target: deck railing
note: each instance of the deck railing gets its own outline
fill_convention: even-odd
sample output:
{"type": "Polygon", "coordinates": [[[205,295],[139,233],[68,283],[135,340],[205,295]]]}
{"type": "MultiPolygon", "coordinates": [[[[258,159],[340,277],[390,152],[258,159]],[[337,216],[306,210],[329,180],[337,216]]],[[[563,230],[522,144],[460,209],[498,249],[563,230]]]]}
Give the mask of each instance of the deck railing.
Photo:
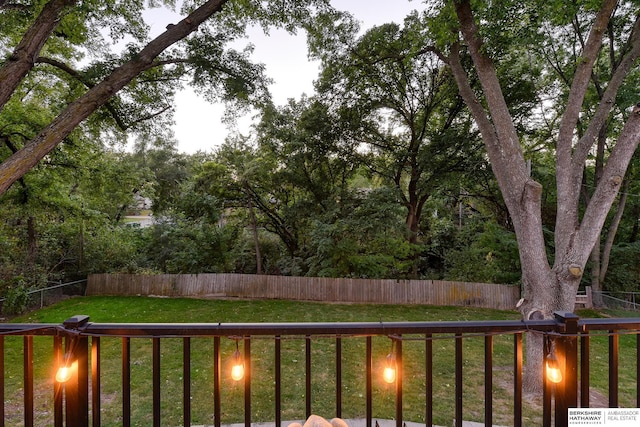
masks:
{"type": "Polygon", "coordinates": [[[329,418],[361,413],[367,427],[374,426],[379,384],[380,367],[388,364],[397,370],[390,392],[395,400],[393,416],[397,427],[402,427],[405,421],[416,421],[431,426],[438,415],[433,386],[445,372],[434,372],[434,359],[450,348],[453,352],[443,355],[451,360],[452,372],[453,419],[457,427],[472,416],[478,418],[476,409],[471,415],[464,404],[469,395],[465,375],[471,375],[467,362],[468,352],[482,352],[481,383],[482,419],[487,426],[495,425],[496,357],[500,358],[501,370],[511,374],[508,396],[511,418],[506,424],[520,426],[526,423],[523,416],[523,349],[525,336],[537,336],[544,345],[544,362],[558,360],[563,380],[557,384],[544,380],[542,425],[567,425],[567,408],[591,406],[592,379],[600,387],[607,387],[608,407],[620,407],[620,336],[635,334],[632,359],[634,376],[634,386],[624,385],[625,400],[631,394],[631,407],[640,405],[640,372],[638,368],[640,319],[580,319],[572,313],[556,313],[556,319],[530,322],[514,321],[351,323],[201,324],[184,323],[162,324],[116,324],[92,323],[87,316],[75,316],[60,324],[4,324],[0,326],[0,396],[2,425],[21,411],[19,425],[36,426],[35,414],[50,402],[51,424],[58,426],[100,426],[115,423],[113,419],[104,420],[102,406],[107,398],[102,385],[105,378],[115,374],[105,371],[106,356],[101,344],[106,338],[121,340],[120,358],[121,412],[116,416],[118,425],[132,426],[132,410],[145,392],[151,403],[144,425],[192,425],[194,355],[192,341],[202,339],[210,343],[211,355],[212,425],[218,427],[224,423],[226,401],[223,396],[227,379],[225,374],[228,345],[222,346],[222,339],[231,338],[242,357],[245,373],[239,387],[242,393],[241,417],[247,427],[256,422],[275,421],[276,426],[283,426],[283,406],[291,397],[283,382],[283,355],[282,342],[287,339],[301,340],[304,344],[303,392],[296,390],[296,397],[304,396],[304,417],[317,413],[329,418]],[[252,384],[259,374],[258,359],[266,359],[265,350],[273,363],[268,373],[273,379],[269,399],[272,413],[262,414],[258,420],[252,409],[252,384]],[[361,378],[362,408],[346,407],[347,390],[353,394],[353,386],[345,386],[345,377],[355,369],[353,360],[346,361],[343,350],[346,340],[359,340],[364,350],[354,364],[361,378]],[[132,342],[141,339],[151,340],[150,366],[144,366],[152,380],[150,386],[141,388],[132,382],[132,342]],[[332,414],[325,405],[316,408],[314,378],[327,366],[334,385],[332,414]],[[405,382],[423,384],[420,396],[423,413],[419,420],[405,417],[405,401],[417,399],[416,394],[405,395],[405,382]],[[6,341],[8,335],[22,336],[22,369],[7,365],[10,347],[6,341]],[[48,383],[52,388],[52,398],[36,405],[34,395],[43,386],[34,381],[34,372],[44,370],[50,373],[48,383]],[[8,405],[7,381],[21,370],[23,403],[8,405]],[[591,365],[603,358],[609,367],[606,381],[593,377],[591,365]],[[180,378],[169,383],[162,375],[163,365],[179,363],[180,378]],[[52,379],[56,369],[67,364],[74,369],[71,378],[63,384],[52,379]],[[162,354],[161,345],[166,340],[180,341],[181,356],[162,354]],[[162,400],[166,387],[182,387],[181,402],[162,400]],[[594,337],[607,341],[608,354],[593,354],[590,347],[594,337]],[[315,355],[313,346],[331,347],[332,362],[320,361],[315,355]],[[51,336],[53,352],[39,344],[40,355],[34,351],[34,337],[51,336]],[[178,422],[161,419],[165,405],[173,405],[180,414],[178,422]],[[385,362],[380,362],[380,341],[390,350],[385,362]],[[470,350],[465,344],[470,340],[481,341],[482,350],[477,346],[470,350]],[[405,351],[410,344],[412,359],[419,355],[420,363],[414,364],[405,351]],[[259,339],[273,344],[267,348],[263,345],[253,350],[259,339]],[[415,342],[419,343],[420,350],[415,352],[415,342]],[[500,355],[495,348],[499,339],[500,355]],[[51,363],[50,370],[41,367],[51,363]]]}

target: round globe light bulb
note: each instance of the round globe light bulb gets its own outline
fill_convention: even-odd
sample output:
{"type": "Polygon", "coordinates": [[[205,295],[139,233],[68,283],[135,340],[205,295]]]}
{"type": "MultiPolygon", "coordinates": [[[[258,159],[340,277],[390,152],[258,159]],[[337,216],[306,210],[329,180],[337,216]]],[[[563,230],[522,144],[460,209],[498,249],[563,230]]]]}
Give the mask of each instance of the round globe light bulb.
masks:
{"type": "Polygon", "coordinates": [[[396,378],[396,370],[395,368],[391,366],[386,366],[383,372],[383,378],[385,382],[391,384],[395,382],[396,378]]]}
{"type": "Polygon", "coordinates": [[[562,380],[562,373],[555,360],[551,360],[546,362],[546,372],[547,380],[553,383],[560,383],[562,380]]]}
{"type": "Polygon", "coordinates": [[[71,377],[71,371],[70,367],[66,366],[61,366],[58,370],[55,377],[56,381],[60,383],[64,383],[68,381],[71,377]]]}
{"type": "Polygon", "coordinates": [[[240,363],[237,363],[232,366],[231,372],[231,376],[234,381],[239,381],[243,379],[244,377],[244,367],[240,360],[240,363]]]}

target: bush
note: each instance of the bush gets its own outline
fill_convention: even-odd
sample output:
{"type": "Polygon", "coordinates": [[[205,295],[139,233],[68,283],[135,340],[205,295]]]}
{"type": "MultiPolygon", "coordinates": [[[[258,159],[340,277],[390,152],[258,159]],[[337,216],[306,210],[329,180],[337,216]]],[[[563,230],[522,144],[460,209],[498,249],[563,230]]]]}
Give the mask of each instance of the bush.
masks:
{"type": "Polygon", "coordinates": [[[514,233],[504,229],[492,223],[488,223],[467,228],[458,236],[453,249],[446,254],[446,260],[447,270],[445,280],[506,284],[514,284],[519,283],[521,275],[517,240],[514,233]]]}
{"type": "Polygon", "coordinates": [[[2,313],[9,315],[14,315],[21,314],[27,310],[29,298],[28,290],[25,282],[23,278],[16,278],[13,285],[8,289],[5,295],[5,299],[2,306],[2,313]]]}

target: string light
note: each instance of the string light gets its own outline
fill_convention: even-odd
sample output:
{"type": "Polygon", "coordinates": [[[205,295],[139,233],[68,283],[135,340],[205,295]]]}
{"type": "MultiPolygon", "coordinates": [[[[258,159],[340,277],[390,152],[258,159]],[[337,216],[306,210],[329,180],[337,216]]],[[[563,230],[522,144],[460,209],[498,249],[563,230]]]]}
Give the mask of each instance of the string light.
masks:
{"type": "Polygon", "coordinates": [[[242,355],[239,350],[238,345],[238,340],[236,340],[236,349],[233,355],[232,362],[231,374],[231,378],[235,381],[239,381],[243,379],[245,371],[244,368],[244,361],[242,355]]]}
{"type": "Polygon", "coordinates": [[[386,360],[385,366],[383,372],[383,379],[386,383],[391,384],[396,381],[397,371],[397,365],[395,356],[394,351],[394,342],[392,339],[391,344],[391,352],[387,355],[386,360]]]}
{"type": "Polygon", "coordinates": [[[71,361],[72,358],[70,353],[68,351],[64,356],[63,363],[59,367],[56,373],[55,380],[60,383],[64,383],[70,380],[74,372],[77,371],[77,361],[71,361]]]}
{"type": "Polygon", "coordinates": [[[562,371],[560,367],[554,351],[553,344],[550,337],[546,335],[544,345],[544,351],[546,360],[545,367],[545,372],[547,380],[551,382],[556,384],[562,382],[563,377],[562,375],[562,371]]]}
{"type": "Polygon", "coordinates": [[[548,380],[553,383],[558,383],[562,382],[562,372],[559,366],[555,355],[550,355],[547,360],[546,365],[546,375],[548,380]]]}

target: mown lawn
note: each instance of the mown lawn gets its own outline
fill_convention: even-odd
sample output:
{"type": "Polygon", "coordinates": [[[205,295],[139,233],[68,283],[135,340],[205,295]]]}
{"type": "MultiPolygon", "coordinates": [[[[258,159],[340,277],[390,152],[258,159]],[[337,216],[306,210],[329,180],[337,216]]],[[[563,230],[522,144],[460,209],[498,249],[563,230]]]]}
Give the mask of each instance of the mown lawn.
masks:
{"type": "MultiPolygon", "coordinates": [[[[279,322],[371,322],[519,319],[518,312],[456,307],[305,303],[285,301],[204,300],[137,297],[80,297],[70,299],[14,320],[25,323],[59,323],[76,314],[89,315],[92,322],[153,323],[207,322],[214,323],[279,322]]],[[[162,426],[182,426],[182,339],[162,339],[161,352],[162,426]]],[[[212,338],[193,338],[192,343],[192,424],[197,425],[213,425],[212,338]]],[[[304,360],[304,339],[282,340],[283,389],[282,420],[304,419],[305,407],[304,360]]],[[[150,426],[152,408],[151,339],[131,339],[132,425],[150,426]]],[[[433,409],[437,425],[450,425],[454,416],[454,342],[450,338],[433,341],[434,396],[433,409]]],[[[334,377],[335,339],[313,340],[312,351],[312,412],[331,418],[335,413],[335,392],[334,377]]],[[[252,421],[273,421],[273,340],[252,340],[252,421]]],[[[102,357],[102,426],[121,426],[121,339],[103,337],[101,341],[102,357]]],[[[363,368],[365,342],[363,338],[343,339],[343,418],[364,417],[365,399],[363,368]]],[[[464,339],[464,419],[482,421],[484,404],[484,339],[480,337],[464,339]]],[[[403,411],[406,420],[424,422],[424,341],[404,341],[403,350],[405,366],[403,411]]],[[[494,408],[496,424],[511,425],[511,411],[513,340],[511,336],[494,338],[494,408]]],[[[22,425],[18,410],[21,406],[22,338],[5,336],[5,390],[7,409],[10,413],[8,425],[22,425]]],[[[50,424],[51,414],[48,409],[52,393],[51,338],[35,338],[36,422],[40,425],[50,424]]],[[[222,423],[243,422],[243,388],[223,375],[222,394],[222,423]]],[[[374,379],[374,418],[394,419],[395,405],[393,387],[374,379]]],[[[389,349],[389,338],[374,338],[374,369],[378,372],[389,349]]],[[[540,402],[535,399],[524,407],[525,425],[538,425],[540,418],[540,402]]],[[[602,378],[606,379],[606,364],[598,360],[606,351],[606,341],[595,340],[592,347],[595,369],[603,370],[602,378]]],[[[223,368],[227,366],[236,344],[231,340],[222,339],[223,368]]],[[[633,350],[626,337],[622,337],[622,358],[633,350]]],[[[626,388],[625,373],[620,383],[626,388]]]]}

